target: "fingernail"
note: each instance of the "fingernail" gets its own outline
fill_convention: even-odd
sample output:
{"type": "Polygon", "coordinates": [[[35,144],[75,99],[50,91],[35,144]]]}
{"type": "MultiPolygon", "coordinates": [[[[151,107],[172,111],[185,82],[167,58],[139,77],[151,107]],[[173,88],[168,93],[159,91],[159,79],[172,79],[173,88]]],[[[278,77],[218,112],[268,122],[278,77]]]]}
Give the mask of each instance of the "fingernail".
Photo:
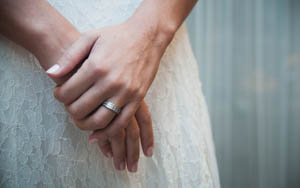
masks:
{"type": "Polygon", "coordinates": [[[148,148],[146,153],[148,157],[151,157],[153,154],[153,148],[154,150],[153,146],[152,146],[148,148]]]}
{"type": "Polygon", "coordinates": [[[109,159],[110,158],[112,157],[112,153],[111,152],[107,152],[106,155],[109,159]]]}
{"type": "Polygon", "coordinates": [[[90,144],[94,144],[98,142],[99,141],[95,138],[94,138],[90,140],[89,141],[90,144]]]}
{"type": "Polygon", "coordinates": [[[57,64],[54,65],[45,72],[52,74],[53,74],[57,72],[59,70],[60,66],[57,64]]]}
{"type": "Polygon", "coordinates": [[[120,166],[120,170],[124,170],[125,168],[125,162],[123,162],[125,161],[121,162],[120,166]]]}
{"type": "Polygon", "coordinates": [[[132,165],[131,172],[137,172],[138,165],[137,161],[136,163],[132,165]]]}

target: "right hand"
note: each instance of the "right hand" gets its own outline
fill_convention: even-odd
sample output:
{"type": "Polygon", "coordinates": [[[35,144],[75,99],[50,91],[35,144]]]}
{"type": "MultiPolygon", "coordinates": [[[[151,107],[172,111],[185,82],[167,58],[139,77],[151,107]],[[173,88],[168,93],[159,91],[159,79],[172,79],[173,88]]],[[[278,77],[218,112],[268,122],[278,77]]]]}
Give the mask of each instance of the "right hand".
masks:
{"type": "MultiPolygon", "coordinates": [[[[89,140],[90,142],[98,144],[100,149],[106,157],[112,157],[114,161],[115,168],[118,170],[124,170],[126,166],[130,172],[135,172],[137,169],[139,157],[139,141],[141,141],[143,152],[147,157],[151,157],[153,153],[154,138],[153,134],[151,116],[146,104],[143,100],[134,117],[130,121],[128,127],[113,137],[111,137],[104,135],[104,131],[96,130],[90,135],[89,140]]],[[[72,40],[72,42],[68,41],[63,42],[63,50],[57,50],[57,54],[49,54],[49,58],[45,57],[42,59],[46,60],[50,60],[53,62],[42,62],[49,65],[54,64],[53,59],[59,60],[59,58],[54,58],[53,55],[57,57],[61,57],[63,56],[62,52],[75,41],[79,37],[78,31],[73,31],[77,33],[70,35],[78,37],[72,40]]],[[[77,66],[67,65],[69,66],[64,66],[65,68],[66,75],[62,77],[58,78],[54,78],[49,75],[57,84],[61,85],[73,75],[79,67],[77,66]]],[[[63,39],[70,40],[67,37],[63,39]]]]}

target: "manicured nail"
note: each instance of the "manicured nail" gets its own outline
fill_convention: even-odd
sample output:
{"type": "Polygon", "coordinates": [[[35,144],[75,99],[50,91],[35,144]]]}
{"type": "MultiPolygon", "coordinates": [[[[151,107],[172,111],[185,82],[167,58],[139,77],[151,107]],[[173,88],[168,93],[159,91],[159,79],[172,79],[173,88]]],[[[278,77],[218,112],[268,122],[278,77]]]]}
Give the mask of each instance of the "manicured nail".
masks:
{"type": "Polygon", "coordinates": [[[132,165],[131,170],[131,172],[137,172],[138,165],[137,161],[136,163],[132,165]]]}
{"type": "Polygon", "coordinates": [[[148,148],[146,153],[148,157],[151,157],[153,154],[153,148],[154,150],[153,146],[152,146],[148,148]]]}
{"type": "Polygon", "coordinates": [[[98,142],[99,141],[95,138],[94,138],[90,140],[89,141],[90,144],[94,144],[98,142]]]}
{"type": "Polygon", "coordinates": [[[57,64],[54,65],[46,71],[47,73],[54,74],[60,69],[60,66],[57,64]]]}
{"type": "Polygon", "coordinates": [[[105,155],[109,158],[112,158],[112,153],[111,152],[107,152],[105,155]]]}
{"type": "Polygon", "coordinates": [[[124,170],[125,168],[125,162],[123,162],[125,161],[121,162],[120,166],[120,170],[124,170]]]}

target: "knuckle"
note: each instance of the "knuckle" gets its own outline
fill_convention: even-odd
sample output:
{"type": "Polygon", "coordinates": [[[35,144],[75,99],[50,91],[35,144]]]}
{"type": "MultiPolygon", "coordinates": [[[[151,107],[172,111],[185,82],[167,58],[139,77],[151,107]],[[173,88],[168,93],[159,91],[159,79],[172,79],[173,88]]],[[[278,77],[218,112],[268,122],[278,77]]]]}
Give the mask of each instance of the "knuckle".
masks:
{"type": "Polygon", "coordinates": [[[100,119],[96,116],[93,116],[92,119],[92,125],[93,127],[97,127],[100,123],[100,119]]]}
{"type": "Polygon", "coordinates": [[[118,90],[124,87],[124,81],[119,77],[121,76],[117,76],[112,74],[105,78],[107,84],[108,84],[107,86],[111,89],[116,90],[116,89],[118,90]]]}
{"type": "Polygon", "coordinates": [[[105,68],[95,65],[93,69],[94,69],[94,74],[97,76],[105,76],[107,73],[108,72],[105,68]]]}
{"type": "Polygon", "coordinates": [[[102,66],[99,66],[99,65],[95,59],[93,58],[91,58],[87,60],[87,63],[89,68],[94,76],[98,77],[99,76],[104,76],[106,75],[108,71],[102,66]]]}
{"type": "Polygon", "coordinates": [[[146,93],[144,89],[138,88],[134,95],[137,99],[141,99],[144,98],[144,97],[146,93]]]}
{"type": "Polygon", "coordinates": [[[60,89],[56,89],[54,92],[54,95],[57,100],[61,102],[66,103],[67,99],[66,97],[66,93],[61,87],[60,89]]]}
{"type": "Polygon", "coordinates": [[[76,119],[80,119],[81,117],[81,112],[80,108],[74,105],[70,105],[67,109],[68,109],[68,111],[71,115],[73,117],[76,119]]]}
{"type": "Polygon", "coordinates": [[[102,119],[98,116],[94,115],[92,118],[92,127],[95,129],[102,129],[106,127],[103,125],[102,119]]]}
{"type": "Polygon", "coordinates": [[[130,84],[128,84],[124,86],[125,88],[126,93],[128,93],[130,95],[135,95],[135,94],[138,90],[138,88],[130,84]]]}
{"type": "Polygon", "coordinates": [[[123,84],[120,80],[115,79],[111,79],[107,82],[109,82],[110,86],[112,89],[116,89],[121,88],[123,84]]]}
{"type": "Polygon", "coordinates": [[[145,95],[145,90],[141,87],[140,87],[137,85],[133,85],[127,84],[127,86],[125,86],[125,90],[128,95],[134,98],[138,99],[142,99],[145,95]]]}
{"type": "Polygon", "coordinates": [[[88,130],[86,126],[85,125],[81,123],[76,123],[75,121],[76,126],[82,131],[84,131],[88,130]]]}

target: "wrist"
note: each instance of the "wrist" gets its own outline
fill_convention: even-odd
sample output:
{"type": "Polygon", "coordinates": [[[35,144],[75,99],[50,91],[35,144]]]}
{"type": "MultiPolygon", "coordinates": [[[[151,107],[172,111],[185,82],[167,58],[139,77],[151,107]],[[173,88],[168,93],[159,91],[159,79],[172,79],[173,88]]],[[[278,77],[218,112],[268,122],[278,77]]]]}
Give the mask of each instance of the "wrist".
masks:
{"type": "MultiPolygon", "coordinates": [[[[58,61],[68,48],[70,48],[73,43],[80,37],[80,33],[76,29],[75,27],[68,22],[64,24],[58,23],[54,25],[49,24],[36,30],[35,36],[37,43],[32,50],[32,52],[37,58],[40,64],[44,70],[47,70],[55,64],[57,64],[58,61]]],[[[61,78],[52,78],[57,84],[61,84],[65,82],[70,76],[69,74],[61,78]]]]}
{"type": "Polygon", "coordinates": [[[180,24],[178,23],[174,20],[165,18],[162,16],[159,8],[155,8],[155,5],[147,5],[152,2],[147,1],[143,1],[139,8],[136,11],[127,21],[129,24],[133,25],[134,28],[138,28],[140,33],[140,31],[147,34],[154,36],[154,40],[155,40],[160,43],[158,44],[161,45],[165,44],[167,45],[171,42],[180,24]]]}
{"type": "Polygon", "coordinates": [[[76,29],[76,28],[71,25],[67,24],[68,25],[61,25],[58,27],[50,26],[48,25],[44,27],[39,29],[36,34],[37,40],[36,40],[38,43],[32,51],[39,61],[41,65],[45,70],[52,66],[61,57],[65,51],[67,49],[79,38],[80,34],[76,29]]]}

